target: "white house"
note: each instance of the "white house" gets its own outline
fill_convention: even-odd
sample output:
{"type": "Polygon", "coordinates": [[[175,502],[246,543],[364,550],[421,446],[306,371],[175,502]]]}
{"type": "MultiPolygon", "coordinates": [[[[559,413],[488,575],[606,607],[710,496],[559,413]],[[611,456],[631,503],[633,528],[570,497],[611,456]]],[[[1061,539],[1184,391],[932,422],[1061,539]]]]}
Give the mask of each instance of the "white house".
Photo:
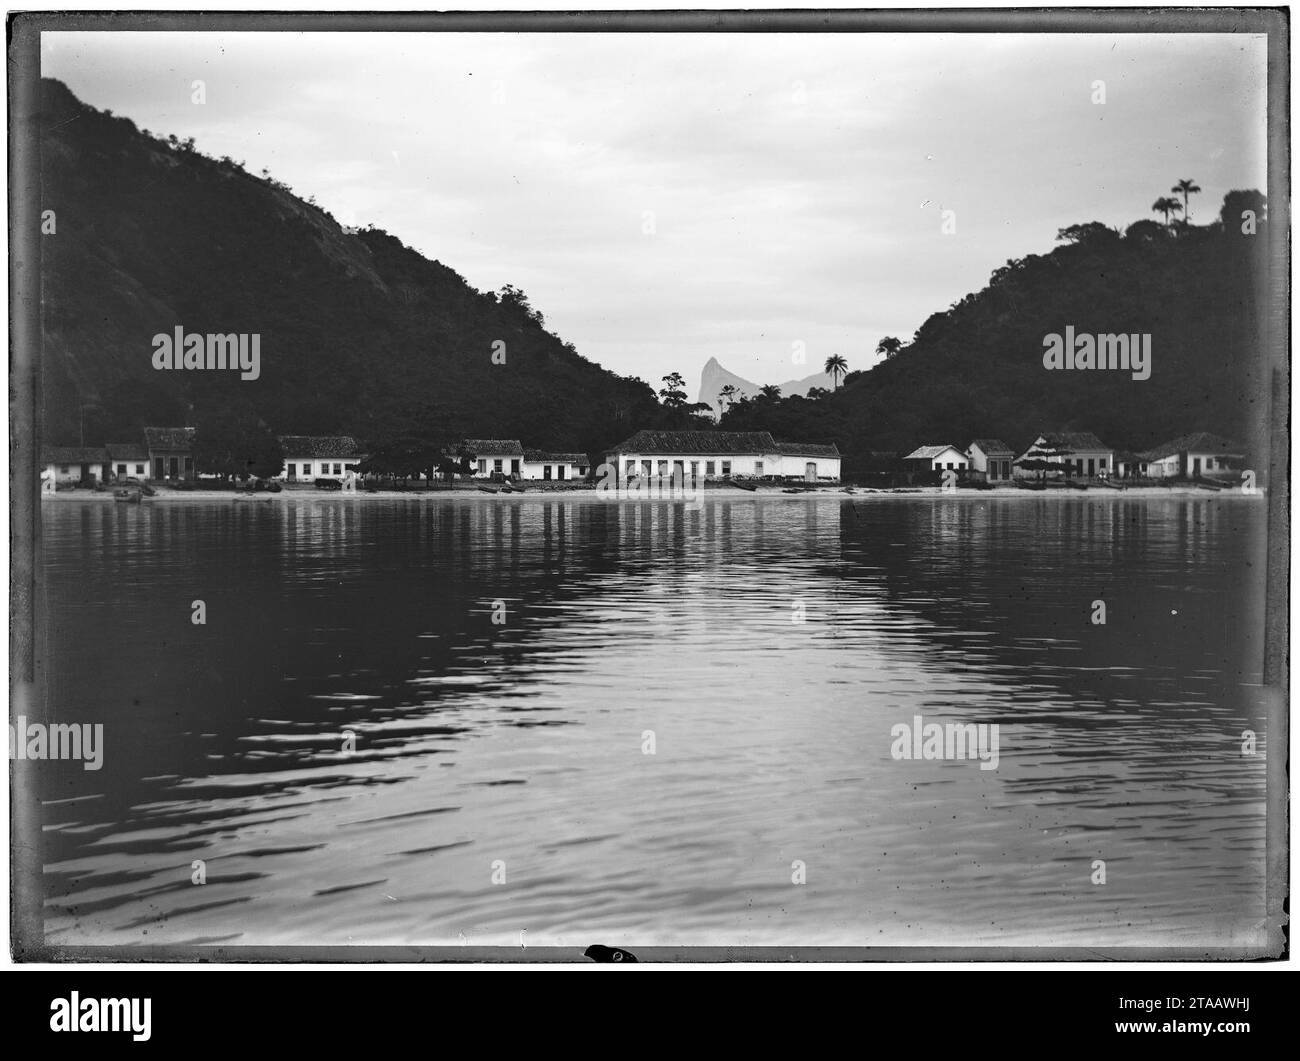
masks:
{"type": "Polygon", "coordinates": [[[107,448],[112,473],[115,479],[132,478],[142,480],[150,479],[149,468],[149,453],[142,443],[108,443],[107,448]]]}
{"type": "Polygon", "coordinates": [[[313,481],[317,478],[331,478],[341,480],[364,458],[355,440],[348,436],[278,436],[284,458],[284,468],[274,478],[285,481],[313,481]]]}
{"type": "Polygon", "coordinates": [[[1244,448],[1239,444],[1208,432],[1197,432],[1177,438],[1138,455],[1139,467],[1142,473],[1152,478],[1177,478],[1222,477],[1231,475],[1242,468],[1245,459],[1244,448]]]}
{"type": "Polygon", "coordinates": [[[88,482],[93,481],[104,482],[112,476],[111,461],[107,447],[42,447],[40,479],[59,483],[88,482]]]}
{"type": "Polygon", "coordinates": [[[587,476],[589,459],[583,453],[558,453],[535,450],[526,450],[522,460],[520,476],[525,480],[582,480],[587,476]]]}
{"type": "Polygon", "coordinates": [[[769,432],[685,431],[657,431],[643,430],[606,453],[606,463],[616,469],[620,484],[642,477],[675,478],[682,481],[746,478],[796,479],[813,482],[840,481],[841,455],[834,444],[777,443],[769,432]]]}
{"type": "Polygon", "coordinates": [[[1028,478],[1038,477],[1043,473],[1106,478],[1115,472],[1114,450],[1103,443],[1096,435],[1089,432],[1056,432],[1038,436],[1032,446],[1012,463],[1015,477],[1028,478]],[[1036,467],[1040,463],[1046,463],[1050,468],[1036,467]]]}
{"type": "Polygon", "coordinates": [[[522,477],[523,471],[522,467],[525,455],[521,443],[517,440],[465,439],[464,445],[471,455],[475,477],[489,478],[498,473],[507,477],[518,476],[522,477]]]}
{"type": "Polygon", "coordinates": [[[949,470],[963,471],[969,468],[970,461],[966,454],[956,447],[948,444],[922,445],[903,458],[906,467],[912,471],[924,472],[949,470]]]}
{"type": "Polygon", "coordinates": [[[976,439],[971,442],[966,451],[970,471],[976,473],[988,482],[994,482],[1010,480],[1012,475],[1012,463],[1016,454],[1001,439],[976,439]]]}

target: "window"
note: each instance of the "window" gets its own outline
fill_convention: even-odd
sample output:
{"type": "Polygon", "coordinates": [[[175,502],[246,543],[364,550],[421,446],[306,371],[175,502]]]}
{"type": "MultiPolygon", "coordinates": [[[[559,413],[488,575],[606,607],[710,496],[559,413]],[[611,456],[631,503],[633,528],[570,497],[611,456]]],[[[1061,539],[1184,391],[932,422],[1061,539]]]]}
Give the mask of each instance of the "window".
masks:
{"type": "Polygon", "coordinates": [[[723,460],[721,463],[721,474],[728,477],[731,473],[731,461],[727,460],[723,460]]]}
{"type": "Polygon", "coordinates": [[[342,473],[341,463],[333,463],[333,472],[336,476],[342,473]]]}
{"type": "Polygon", "coordinates": [[[755,469],[754,474],[761,477],[764,473],[764,462],[761,460],[755,460],[755,469]]]}
{"type": "Polygon", "coordinates": [[[494,459],[493,464],[493,471],[499,473],[503,471],[503,459],[494,459]]]}
{"type": "Polygon", "coordinates": [[[193,462],[192,458],[188,456],[184,458],[184,469],[187,474],[193,471],[193,462]]]}
{"type": "Polygon", "coordinates": [[[69,474],[69,465],[60,465],[60,474],[69,474]]]}
{"type": "Polygon", "coordinates": [[[1103,457],[1098,460],[1098,465],[1097,465],[1100,470],[1105,470],[1107,466],[1107,459],[1103,457]]]}
{"type": "Polygon", "coordinates": [[[127,467],[125,464],[118,463],[116,470],[116,474],[121,475],[126,475],[127,467]]]}
{"type": "Polygon", "coordinates": [[[135,471],[136,475],[144,476],[145,471],[145,464],[135,464],[135,471]]]}
{"type": "Polygon", "coordinates": [[[710,460],[705,462],[705,471],[706,475],[715,475],[715,461],[710,460]]]}
{"type": "Polygon", "coordinates": [[[302,477],[310,477],[312,474],[312,466],[309,462],[302,465],[302,477]]]}

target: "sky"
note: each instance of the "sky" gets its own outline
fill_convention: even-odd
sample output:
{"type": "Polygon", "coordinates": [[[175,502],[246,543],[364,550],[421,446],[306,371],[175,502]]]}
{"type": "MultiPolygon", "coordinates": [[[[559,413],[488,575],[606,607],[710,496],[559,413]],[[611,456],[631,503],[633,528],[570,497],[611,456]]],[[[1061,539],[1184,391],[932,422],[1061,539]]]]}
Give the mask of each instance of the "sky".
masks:
{"type": "Polygon", "coordinates": [[[633,34],[44,33],[41,73],[63,80],[85,103],[126,116],[156,134],[195,138],[197,149],[269,172],[346,224],[379,226],[481,289],[522,288],[553,331],[595,362],[658,385],[667,372],[681,372],[693,397],[708,358],[761,385],[809,375],[838,352],[854,370],[871,366],[881,337],[909,338],[927,317],[981,288],[1007,259],[1051,251],[1058,228],[1085,220],[1125,227],[1185,177],[1204,189],[1190,201],[1193,223],[1211,220],[1229,189],[1266,188],[1266,41],[1254,35],[633,34]]]}

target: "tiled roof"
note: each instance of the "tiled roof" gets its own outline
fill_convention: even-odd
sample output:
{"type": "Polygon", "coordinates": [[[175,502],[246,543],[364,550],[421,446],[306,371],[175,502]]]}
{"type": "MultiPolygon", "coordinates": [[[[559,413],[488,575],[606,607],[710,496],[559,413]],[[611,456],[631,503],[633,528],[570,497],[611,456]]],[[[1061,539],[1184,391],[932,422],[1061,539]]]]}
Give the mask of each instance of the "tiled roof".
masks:
{"type": "Polygon", "coordinates": [[[937,445],[922,445],[902,459],[909,460],[931,459],[938,456],[946,451],[951,449],[960,453],[961,451],[955,446],[944,444],[937,445]]]}
{"type": "Polygon", "coordinates": [[[328,458],[335,457],[344,458],[358,455],[359,451],[355,439],[349,436],[278,436],[283,453],[287,456],[308,456],[328,458]]]}
{"type": "Polygon", "coordinates": [[[1058,431],[1046,433],[1040,436],[1059,449],[1068,450],[1072,452],[1085,451],[1107,451],[1111,449],[1094,434],[1090,432],[1070,432],[1058,431]]]}
{"type": "Polygon", "coordinates": [[[587,455],[580,453],[560,453],[535,450],[526,450],[524,454],[524,460],[529,463],[563,463],[583,465],[587,464],[587,455]]]}
{"type": "Polygon", "coordinates": [[[998,457],[1009,456],[1014,456],[1014,451],[1004,442],[1000,439],[990,439],[982,438],[972,440],[968,449],[978,446],[985,455],[998,457]]]}
{"type": "Polygon", "coordinates": [[[146,449],[141,443],[108,443],[107,448],[109,455],[113,460],[124,461],[146,461],[149,457],[146,449]]]}
{"type": "Polygon", "coordinates": [[[523,456],[523,448],[519,440],[466,439],[463,444],[475,457],[490,456],[523,456]]]}
{"type": "Polygon", "coordinates": [[[612,449],[610,453],[634,453],[688,455],[779,453],[777,445],[769,432],[735,432],[700,430],[692,431],[664,431],[642,430],[612,449]]]}
{"type": "Polygon", "coordinates": [[[1209,432],[1194,432],[1164,443],[1141,454],[1143,460],[1158,460],[1184,452],[1239,456],[1244,455],[1244,449],[1240,444],[1209,432]]]}
{"type": "Polygon", "coordinates": [[[840,452],[835,444],[797,443],[791,443],[777,442],[777,449],[782,455],[835,458],[840,457],[840,452]]]}
{"type": "Polygon", "coordinates": [[[192,448],[195,431],[194,427],[174,427],[170,428],[156,427],[144,427],[146,446],[150,451],[159,450],[175,450],[186,451],[192,448]]]}
{"type": "Polygon", "coordinates": [[[49,446],[42,447],[41,458],[43,464],[89,464],[104,463],[109,460],[108,450],[104,447],[59,447],[49,446]]]}

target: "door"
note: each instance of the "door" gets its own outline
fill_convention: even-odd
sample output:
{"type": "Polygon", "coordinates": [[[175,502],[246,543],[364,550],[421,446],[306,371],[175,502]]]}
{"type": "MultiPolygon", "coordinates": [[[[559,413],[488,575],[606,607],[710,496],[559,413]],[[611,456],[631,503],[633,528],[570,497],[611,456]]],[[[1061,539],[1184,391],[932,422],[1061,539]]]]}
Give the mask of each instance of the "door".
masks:
{"type": "Polygon", "coordinates": [[[1095,458],[1089,458],[1087,461],[1087,472],[1088,476],[1093,476],[1095,473],[1095,458]]]}
{"type": "Polygon", "coordinates": [[[1199,477],[1201,470],[1201,458],[1195,456],[1192,460],[1192,477],[1199,477]]]}
{"type": "Polygon", "coordinates": [[[164,462],[162,457],[154,457],[154,479],[164,479],[164,462]]]}
{"type": "Polygon", "coordinates": [[[168,459],[168,477],[174,479],[179,478],[179,458],[174,456],[168,459]]]}
{"type": "Polygon", "coordinates": [[[805,481],[811,483],[816,482],[817,478],[816,464],[813,462],[807,462],[805,468],[805,481]]]}

